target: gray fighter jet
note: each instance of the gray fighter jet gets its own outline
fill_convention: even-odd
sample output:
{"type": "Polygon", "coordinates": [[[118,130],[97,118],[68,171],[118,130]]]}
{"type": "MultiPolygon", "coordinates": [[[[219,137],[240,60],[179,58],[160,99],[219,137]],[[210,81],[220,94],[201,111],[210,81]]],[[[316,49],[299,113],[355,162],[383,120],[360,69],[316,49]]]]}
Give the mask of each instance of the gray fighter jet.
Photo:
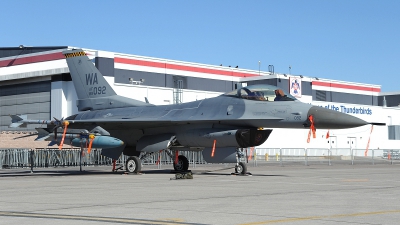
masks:
{"type": "MultiPolygon", "coordinates": [[[[244,87],[240,87],[236,90],[216,97],[182,104],[157,106],[117,95],[99,71],[88,58],[82,48],[64,51],[72,79],[79,99],[77,103],[78,108],[81,113],[70,116],[60,121],[52,121],[56,126],[61,127],[68,125],[67,134],[69,129],[94,130],[99,129],[113,137],[122,141],[123,145],[119,147],[104,149],[102,154],[117,159],[122,152],[129,157],[126,163],[127,172],[137,172],[141,170],[141,159],[148,155],[165,149],[170,156],[175,158],[174,169],[178,171],[184,171],[188,169],[189,163],[186,157],[177,153],[181,151],[198,151],[202,150],[205,160],[210,163],[236,163],[235,171],[239,173],[246,173],[246,165],[238,160],[242,156],[241,149],[261,145],[266,141],[274,128],[303,129],[309,129],[313,131],[317,128],[324,129],[336,129],[351,128],[366,125],[366,121],[346,114],[300,102],[294,97],[274,86],[266,85],[255,85],[244,87]]],[[[24,119],[14,119],[13,123],[25,124],[30,122],[24,119]]]]}

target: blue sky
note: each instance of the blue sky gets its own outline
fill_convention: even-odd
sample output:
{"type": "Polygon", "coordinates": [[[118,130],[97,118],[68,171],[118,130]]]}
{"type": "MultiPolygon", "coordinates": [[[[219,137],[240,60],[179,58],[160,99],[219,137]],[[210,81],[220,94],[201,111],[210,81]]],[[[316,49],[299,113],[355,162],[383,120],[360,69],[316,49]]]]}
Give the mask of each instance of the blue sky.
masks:
{"type": "Polygon", "coordinates": [[[132,54],[217,65],[232,66],[248,69],[258,70],[260,60],[261,70],[268,71],[268,65],[274,65],[275,72],[288,73],[290,64],[292,74],[347,81],[382,85],[382,92],[400,91],[398,83],[400,59],[400,1],[337,0],[333,1],[315,0],[244,1],[232,0],[213,1],[209,0],[195,1],[137,1],[131,0],[101,1],[83,0],[53,1],[37,0],[33,1],[3,0],[0,4],[1,13],[0,46],[5,47],[24,45],[39,46],[65,45],[132,54]]]}

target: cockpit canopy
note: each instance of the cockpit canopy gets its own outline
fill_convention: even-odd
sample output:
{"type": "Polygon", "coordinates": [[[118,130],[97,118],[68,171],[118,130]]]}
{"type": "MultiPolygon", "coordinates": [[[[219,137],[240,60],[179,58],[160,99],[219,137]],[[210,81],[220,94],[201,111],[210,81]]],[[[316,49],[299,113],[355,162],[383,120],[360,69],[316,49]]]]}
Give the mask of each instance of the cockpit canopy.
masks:
{"type": "Polygon", "coordinates": [[[260,101],[293,101],[297,100],[297,99],[288,93],[277,87],[272,85],[260,84],[258,85],[252,85],[240,88],[230,92],[224,94],[225,96],[229,96],[239,98],[260,101]],[[275,91],[281,92],[281,96],[279,97],[275,100],[276,96],[275,91]]]}

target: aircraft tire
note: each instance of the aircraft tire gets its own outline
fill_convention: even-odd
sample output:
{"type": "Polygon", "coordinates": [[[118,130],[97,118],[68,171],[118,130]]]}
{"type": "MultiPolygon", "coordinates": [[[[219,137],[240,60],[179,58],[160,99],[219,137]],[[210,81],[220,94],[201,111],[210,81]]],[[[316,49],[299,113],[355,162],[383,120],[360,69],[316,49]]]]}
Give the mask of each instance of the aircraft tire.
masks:
{"type": "Polygon", "coordinates": [[[130,173],[137,173],[141,171],[141,160],[136,156],[132,156],[134,157],[129,157],[126,161],[126,171],[130,173]]]}
{"type": "Polygon", "coordinates": [[[241,162],[240,161],[238,166],[235,166],[235,172],[243,175],[247,173],[247,165],[245,163],[241,162]]]}
{"type": "Polygon", "coordinates": [[[189,163],[188,159],[184,156],[183,155],[179,155],[178,158],[178,162],[176,165],[175,163],[173,164],[175,172],[176,171],[187,171],[189,167],[189,163]]]}

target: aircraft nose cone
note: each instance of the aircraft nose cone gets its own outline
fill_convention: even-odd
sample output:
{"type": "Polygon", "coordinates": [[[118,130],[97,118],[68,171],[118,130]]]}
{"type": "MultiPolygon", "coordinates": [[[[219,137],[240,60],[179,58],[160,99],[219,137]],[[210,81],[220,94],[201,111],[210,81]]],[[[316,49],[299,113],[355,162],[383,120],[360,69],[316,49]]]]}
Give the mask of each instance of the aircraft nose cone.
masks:
{"type": "Polygon", "coordinates": [[[362,126],[368,124],[367,122],[363,120],[353,116],[343,113],[321,107],[316,106],[312,106],[309,110],[307,116],[313,115],[314,120],[314,124],[317,129],[339,129],[352,128],[362,126]]]}

